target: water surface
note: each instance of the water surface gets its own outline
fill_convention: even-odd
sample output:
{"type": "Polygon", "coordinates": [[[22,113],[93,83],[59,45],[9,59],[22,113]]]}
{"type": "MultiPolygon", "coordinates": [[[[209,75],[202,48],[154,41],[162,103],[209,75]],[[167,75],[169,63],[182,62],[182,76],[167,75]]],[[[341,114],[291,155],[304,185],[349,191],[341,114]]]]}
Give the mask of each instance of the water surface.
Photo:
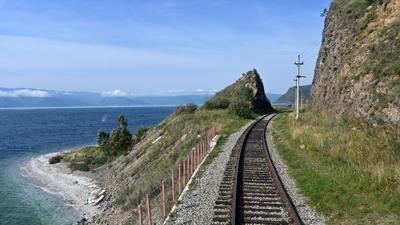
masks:
{"type": "Polygon", "coordinates": [[[29,182],[21,173],[21,168],[26,161],[35,156],[42,154],[69,149],[96,143],[96,135],[99,128],[108,131],[117,126],[117,116],[123,114],[127,117],[129,128],[133,134],[139,125],[154,126],[170,115],[175,107],[133,107],[131,108],[66,108],[44,109],[0,109],[0,221],[0,225],[27,224],[31,225],[40,224],[72,224],[78,219],[75,212],[64,205],[62,201],[29,182]]]}

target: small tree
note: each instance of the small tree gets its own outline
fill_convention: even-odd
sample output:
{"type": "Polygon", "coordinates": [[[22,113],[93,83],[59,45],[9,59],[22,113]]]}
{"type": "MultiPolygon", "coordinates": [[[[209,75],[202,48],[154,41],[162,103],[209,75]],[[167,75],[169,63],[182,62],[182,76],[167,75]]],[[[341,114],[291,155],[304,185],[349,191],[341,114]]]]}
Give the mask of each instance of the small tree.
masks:
{"type": "Polygon", "coordinates": [[[108,155],[109,153],[109,144],[110,134],[102,130],[99,130],[97,134],[97,141],[100,148],[108,155]]]}
{"type": "Polygon", "coordinates": [[[122,114],[118,117],[119,127],[125,129],[126,129],[128,124],[127,121],[127,120],[123,114],[122,114]]]}
{"type": "Polygon", "coordinates": [[[127,124],[127,120],[124,115],[120,115],[118,119],[119,124],[119,128],[114,128],[111,134],[109,142],[109,146],[111,151],[111,154],[116,155],[126,152],[131,145],[132,134],[131,134],[127,128],[128,122],[127,124]]]}

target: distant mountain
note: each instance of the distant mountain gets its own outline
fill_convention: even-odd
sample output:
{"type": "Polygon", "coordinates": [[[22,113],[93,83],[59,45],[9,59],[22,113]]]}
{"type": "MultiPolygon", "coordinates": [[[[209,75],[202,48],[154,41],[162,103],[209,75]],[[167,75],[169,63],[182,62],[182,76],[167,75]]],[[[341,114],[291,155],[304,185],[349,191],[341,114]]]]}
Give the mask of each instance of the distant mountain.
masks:
{"type": "Polygon", "coordinates": [[[269,102],[274,102],[278,99],[280,99],[278,98],[282,95],[280,94],[266,93],[267,98],[271,101],[269,102]]]}
{"type": "MultiPolygon", "coordinates": [[[[295,100],[295,87],[291,87],[288,91],[277,99],[274,103],[289,104],[294,104],[295,100]]],[[[301,101],[304,103],[308,102],[308,101],[310,97],[311,87],[313,85],[303,85],[305,86],[300,86],[300,91],[301,101]]]]}
{"type": "Polygon", "coordinates": [[[160,105],[180,105],[189,103],[202,104],[212,96],[208,94],[196,95],[159,96],[105,96],[99,93],[83,92],[79,92],[57,91],[40,89],[24,88],[0,88],[0,108],[25,107],[58,107],[91,106],[117,106],[160,105]]]}

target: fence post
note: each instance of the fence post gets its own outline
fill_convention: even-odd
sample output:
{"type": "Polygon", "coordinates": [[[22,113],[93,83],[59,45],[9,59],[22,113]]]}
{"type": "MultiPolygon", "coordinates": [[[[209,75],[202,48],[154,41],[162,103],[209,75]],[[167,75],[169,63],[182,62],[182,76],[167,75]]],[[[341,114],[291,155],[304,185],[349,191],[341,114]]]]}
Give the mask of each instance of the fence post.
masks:
{"type": "Polygon", "coordinates": [[[210,145],[210,141],[207,136],[206,142],[208,151],[210,151],[211,150],[210,145]]]}
{"type": "Polygon", "coordinates": [[[151,208],[150,203],[149,194],[146,194],[146,198],[147,212],[148,221],[148,225],[152,225],[152,221],[151,208]]]}
{"type": "Polygon", "coordinates": [[[192,157],[192,151],[190,151],[189,156],[189,166],[188,164],[189,168],[189,174],[188,179],[189,181],[192,173],[192,162],[193,164],[192,157]]]}
{"type": "Polygon", "coordinates": [[[202,159],[204,159],[205,155],[204,145],[202,141],[201,143],[201,149],[202,155],[202,159]]]}
{"type": "Polygon", "coordinates": [[[201,160],[200,145],[198,145],[197,149],[197,153],[198,165],[199,167],[201,160]]]}
{"type": "Polygon", "coordinates": [[[178,184],[179,196],[181,192],[181,181],[182,183],[181,178],[181,164],[179,161],[178,166],[178,184]]]}
{"type": "Polygon", "coordinates": [[[183,180],[182,178],[183,182],[183,186],[186,186],[186,160],[183,160],[183,180]]]}
{"type": "Polygon", "coordinates": [[[198,146],[196,146],[195,151],[195,168],[197,168],[199,164],[198,150],[198,146]]]}
{"type": "Polygon", "coordinates": [[[190,177],[190,153],[187,160],[187,181],[189,181],[190,177]]]}
{"type": "Polygon", "coordinates": [[[192,162],[191,167],[191,175],[193,175],[194,169],[194,152],[192,149],[191,154],[191,159],[192,157],[191,164],[192,162]]]}
{"type": "Polygon", "coordinates": [[[175,202],[175,185],[174,172],[175,171],[171,170],[171,188],[172,200],[172,204],[176,203],[175,202]]]}
{"type": "Polygon", "coordinates": [[[138,209],[137,207],[138,213],[138,223],[139,225],[143,225],[142,216],[142,212],[141,205],[138,205],[138,209]]]}
{"type": "Polygon", "coordinates": [[[163,177],[162,182],[162,207],[164,220],[166,217],[166,203],[165,188],[165,182],[163,177]]]}

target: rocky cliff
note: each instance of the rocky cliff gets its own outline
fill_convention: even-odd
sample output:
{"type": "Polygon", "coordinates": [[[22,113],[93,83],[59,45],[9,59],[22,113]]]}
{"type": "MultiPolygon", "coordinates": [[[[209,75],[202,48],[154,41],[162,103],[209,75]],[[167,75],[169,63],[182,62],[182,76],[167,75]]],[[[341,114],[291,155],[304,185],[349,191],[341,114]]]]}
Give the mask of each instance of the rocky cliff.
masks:
{"type": "Polygon", "coordinates": [[[254,69],[247,72],[248,73],[243,73],[241,78],[231,85],[219,92],[211,99],[205,104],[206,108],[222,108],[220,109],[228,108],[230,104],[234,103],[236,100],[240,99],[248,102],[249,104],[255,112],[262,113],[268,112],[273,110],[270,102],[265,93],[264,86],[259,74],[256,69],[254,69]]]}
{"type": "Polygon", "coordinates": [[[396,123],[400,122],[400,0],[334,0],[331,5],[325,21],[322,43],[316,67],[311,94],[310,108],[315,112],[328,111],[340,116],[353,116],[361,119],[371,124],[396,123]]]}

